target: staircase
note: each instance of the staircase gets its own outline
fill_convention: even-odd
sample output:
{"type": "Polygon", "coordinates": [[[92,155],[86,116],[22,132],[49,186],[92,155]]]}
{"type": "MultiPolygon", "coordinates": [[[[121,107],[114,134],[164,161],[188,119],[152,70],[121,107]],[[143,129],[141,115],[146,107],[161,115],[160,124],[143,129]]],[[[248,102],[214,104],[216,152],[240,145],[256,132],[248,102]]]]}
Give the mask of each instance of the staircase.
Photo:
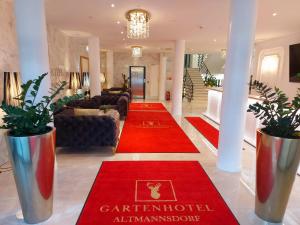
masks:
{"type": "Polygon", "coordinates": [[[192,81],[193,85],[193,95],[192,102],[194,102],[205,105],[207,104],[207,100],[208,94],[207,87],[205,87],[203,80],[200,73],[199,68],[187,68],[188,73],[192,81]]]}

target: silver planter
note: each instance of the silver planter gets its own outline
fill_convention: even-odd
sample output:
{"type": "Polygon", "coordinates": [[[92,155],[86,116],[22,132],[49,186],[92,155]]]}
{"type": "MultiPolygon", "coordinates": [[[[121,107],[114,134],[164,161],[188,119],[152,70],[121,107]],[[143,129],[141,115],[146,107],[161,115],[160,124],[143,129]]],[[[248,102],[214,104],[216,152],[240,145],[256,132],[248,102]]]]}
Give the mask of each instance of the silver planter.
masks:
{"type": "Polygon", "coordinates": [[[25,222],[28,223],[38,223],[47,220],[52,215],[53,201],[53,185],[54,173],[55,151],[55,138],[56,132],[55,128],[51,128],[51,130],[47,133],[40,135],[24,137],[14,137],[7,134],[7,140],[10,158],[13,169],[15,180],[25,222]]]}
{"type": "Polygon", "coordinates": [[[259,130],[257,133],[256,176],[256,188],[255,213],[264,220],[275,223],[282,222],[285,212],[290,194],[297,171],[300,158],[300,139],[290,139],[271,136],[266,134],[259,130]]]}

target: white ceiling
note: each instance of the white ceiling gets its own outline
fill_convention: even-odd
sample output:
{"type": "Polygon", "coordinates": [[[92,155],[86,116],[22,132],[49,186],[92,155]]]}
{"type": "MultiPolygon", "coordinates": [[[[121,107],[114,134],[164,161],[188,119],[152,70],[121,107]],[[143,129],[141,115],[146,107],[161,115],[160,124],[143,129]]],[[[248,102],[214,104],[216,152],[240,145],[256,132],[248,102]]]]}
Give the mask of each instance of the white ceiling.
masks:
{"type": "MultiPolygon", "coordinates": [[[[68,34],[72,36],[80,36],[85,37],[89,34],[98,35],[100,38],[101,48],[110,49],[121,51],[129,48],[130,45],[143,45],[145,50],[161,52],[173,47],[174,40],[179,39],[185,39],[187,42],[187,51],[203,51],[205,52],[218,51],[226,47],[230,0],[46,0],[46,6],[47,22],[63,30],[68,34]],[[126,25],[125,12],[134,8],[142,8],[147,10],[151,13],[150,28],[150,38],[145,40],[139,41],[128,40],[126,37],[126,25]],[[111,6],[112,3],[116,5],[113,9],[111,6]],[[120,31],[124,31],[123,36],[120,31]],[[115,23],[119,20],[120,24],[115,23]]],[[[300,0],[258,0],[258,13],[256,37],[256,41],[260,41],[287,35],[299,32],[300,24],[300,0]],[[277,12],[277,16],[272,16],[272,12],[277,12]]]]}

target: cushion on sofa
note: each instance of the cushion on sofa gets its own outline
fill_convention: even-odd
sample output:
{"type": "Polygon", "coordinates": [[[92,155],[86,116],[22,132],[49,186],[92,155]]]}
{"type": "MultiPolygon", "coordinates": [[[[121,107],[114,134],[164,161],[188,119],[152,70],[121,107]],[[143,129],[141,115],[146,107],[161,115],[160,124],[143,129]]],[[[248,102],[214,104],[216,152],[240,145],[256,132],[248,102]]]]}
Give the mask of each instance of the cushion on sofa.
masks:
{"type": "Polygon", "coordinates": [[[74,108],[74,115],[77,116],[94,116],[103,115],[99,109],[90,109],[78,108],[74,108]]]}

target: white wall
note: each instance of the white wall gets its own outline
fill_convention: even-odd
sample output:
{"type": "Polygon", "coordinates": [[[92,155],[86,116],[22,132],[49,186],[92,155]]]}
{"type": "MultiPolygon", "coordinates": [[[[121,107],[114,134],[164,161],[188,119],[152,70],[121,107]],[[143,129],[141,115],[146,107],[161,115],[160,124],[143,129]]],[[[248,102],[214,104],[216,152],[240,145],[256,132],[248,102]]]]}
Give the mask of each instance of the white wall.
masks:
{"type": "Polygon", "coordinates": [[[283,54],[282,61],[282,67],[279,71],[278,78],[277,76],[276,86],[286,93],[290,98],[292,98],[296,95],[297,91],[297,88],[300,88],[300,83],[290,83],[289,80],[289,45],[300,43],[300,33],[288,36],[274,39],[262,42],[257,43],[255,47],[255,58],[254,71],[254,78],[258,80],[260,76],[259,71],[259,60],[263,57],[259,57],[263,51],[272,51],[272,49],[278,49],[280,52],[282,48],[282,56],[283,54]]]}
{"type": "Polygon", "coordinates": [[[166,53],[167,59],[167,64],[166,79],[167,79],[166,82],[166,91],[170,91],[171,93],[172,89],[172,81],[173,73],[174,65],[173,67],[174,61],[174,53],[166,53]]]}
{"type": "Polygon", "coordinates": [[[158,84],[159,78],[159,70],[160,66],[156,64],[155,65],[151,65],[150,68],[149,75],[147,81],[148,82],[147,84],[149,88],[149,92],[147,97],[150,99],[158,99],[158,94],[159,82],[158,84]]]}
{"type": "Polygon", "coordinates": [[[57,28],[53,26],[49,25],[48,24],[47,28],[48,50],[49,48],[49,58],[50,68],[64,68],[69,66],[68,51],[69,45],[68,47],[69,38],[57,28]]]}
{"type": "Polygon", "coordinates": [[[19,71],[19,66],[18,51],[16,31],[15,25],[14,6],[12,0],[1,0],[0,3],[0,103],[3,99],[3,71],[19,71]]]}
{"type": "Polygon", "coordinates": [[[224,70],[225,58],[223,57],[222,56],[221,52],[213,52],[215,53],[210,53],[209,52],[208,57],[205,61],[205,65],[206,64],[209,70],[212,74],[224,74],[224,70]]]}

